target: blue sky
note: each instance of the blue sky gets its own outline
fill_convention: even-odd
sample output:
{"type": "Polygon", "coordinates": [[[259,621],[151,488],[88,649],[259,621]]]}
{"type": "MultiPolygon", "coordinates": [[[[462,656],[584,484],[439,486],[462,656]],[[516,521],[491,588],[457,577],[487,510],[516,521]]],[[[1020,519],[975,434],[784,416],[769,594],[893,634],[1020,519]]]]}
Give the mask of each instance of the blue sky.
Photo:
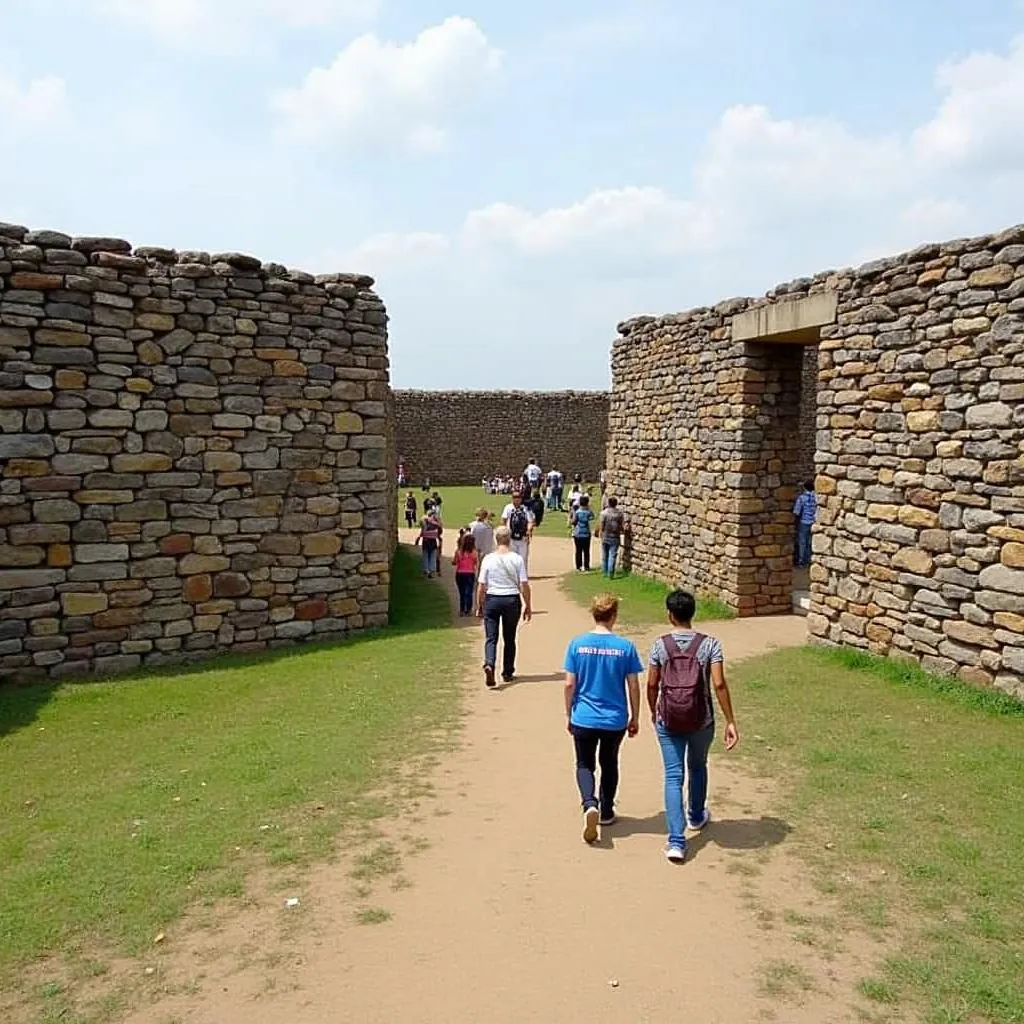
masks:
{"type": "Polygon", "coordinates": [[[1024,6],[1008,0],[948,0],[757,0],[518,3],[387,0],[0,0],[0,219],[182,248],[237,249],[313,271],[354,270],[372,273],[391,314],[393,381],[401,387],[605,387],[616,322],[638,312],[669,312],[739,294],[757,294],[782,280],[940,239],[998,229],[1024,219],[1024,6]]]}

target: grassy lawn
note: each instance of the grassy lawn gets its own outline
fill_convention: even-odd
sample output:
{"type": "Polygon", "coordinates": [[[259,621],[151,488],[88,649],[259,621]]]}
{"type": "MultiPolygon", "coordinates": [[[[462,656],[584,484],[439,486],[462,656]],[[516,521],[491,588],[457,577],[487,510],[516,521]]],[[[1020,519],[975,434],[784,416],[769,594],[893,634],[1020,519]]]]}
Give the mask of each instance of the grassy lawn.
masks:
{"type": "Polygon", "coordinates": [[[994,691],[984,692],[925,675],[915,668],[874,659],[855,651],[808,649],[787,650],[733,667],[733,694],[745,740],[739,749],[751,765],[781,783],[779,814],[795,825],[794,840],[809,861],[820,890],[833,895],[852,921],[883,936],[895,951],[859,988],[861,997],[874,1007],[869,1019],[886,1021],[902,1010],[930,1024],[1018,1023],[1024,1021],[1024,726],[1024,705],[994,691]]]}
{"type": "MultiPolygon", "coordinates": [[[[613,593],[621,599],[619,621],[626,626],[665,622],[665,599],[671,588],[650,578],[638,575],[624,574],[608,581],[598,569],[589,573],[569,572],[560,583],[561,590],[580,605],[587,606],[593,597],[600,593],[613,593]]],[[[696,621],[709,621],[733,618],[734,614],[725,604],[712,597],[698,597],[696,621]]],[[[595,540],[594,547],[595,556],[599,559],[599,545],[595,540]]],[[[567,546],[567,562],[571,557],[571,549],[567,546]]]]}
{"type": "Polygon", "coordinates": [[[444,593],[419,577],[416,557],[401,549],[395,563],[392,627],[339,644],[301,646],[256,657],[227,656],[196,667],[98,683],[0,690],[0,816],[0,988],[9,987],[29,960],[51,956],[64,963],[143,950],[189,906],[243,893],[247,872],[269,865],[299,864],[330,855],[341,829],[387,815],[398,798],[395,755],[426,754],[443,742],[458,713],[457,681],[450,672],[458,642],[444,593]]]}
{"type": "MultiPolygon", "coordinates": [[[[442,499],[442,518],[447,530],[453,530],[456,536],[460,527],[469,524],[476,516],[476,510],[480,507],[485,507],[493,513],[493,525],[500,525],[501,512],[511,499],[508,495],[485,495],[480,486],[464,486],[460,487],[436,487],[442,499]]],[[[538,532],[540,536],[569,537],[566,513],[555,512],[546,513],[538,532]]],[[[399,492],[399,524],[404,527],[404,501],[406,492],[399,492]]],[[[418,512],[422,516],[422,502],[425,495],[418,489],[412,490],[418,502],[418,512]]],[[[594,496],[595,508],[599,498],[599,489],[595,484],[594,496]]],[[[446,543],[446,550],[452,549],[446,543]]]]}

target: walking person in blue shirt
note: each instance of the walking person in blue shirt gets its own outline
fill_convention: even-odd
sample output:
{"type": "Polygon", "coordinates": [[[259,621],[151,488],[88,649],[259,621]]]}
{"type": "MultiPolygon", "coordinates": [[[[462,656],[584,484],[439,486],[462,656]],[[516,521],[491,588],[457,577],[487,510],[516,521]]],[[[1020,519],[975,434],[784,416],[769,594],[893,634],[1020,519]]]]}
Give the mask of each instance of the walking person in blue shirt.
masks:
{"type": "Polygon", "coordinates": [[[812,528],[817,516],[817,502],[812,479],[804,483],[802,492],[798,495],[793,510],[797,525],[797,536],[795,565],[799,568],[809,567],[811,559],[811,538],[812,528]]]}
{"type": "Polygon", "coordinates": [[[629,640],[613,633],[618,611],[618,597],[603,593],[592,600],[590,610],[595,624],[593,630],[575,638],[569,644],[565,659],[565,704],[568,731],[573,736],[576,755],[576,774],[583,810],[583,840],[590,844],[598,840],[599,826],[609,826],[615,822],[615,799],[619,777],[618,754],[623,737],[636,737],[639,727],[640,695],[639,680],[642,664],[635,645],[629,640]],[[595,772],[600,763],[600,786],[598,791],[595,772]]]}

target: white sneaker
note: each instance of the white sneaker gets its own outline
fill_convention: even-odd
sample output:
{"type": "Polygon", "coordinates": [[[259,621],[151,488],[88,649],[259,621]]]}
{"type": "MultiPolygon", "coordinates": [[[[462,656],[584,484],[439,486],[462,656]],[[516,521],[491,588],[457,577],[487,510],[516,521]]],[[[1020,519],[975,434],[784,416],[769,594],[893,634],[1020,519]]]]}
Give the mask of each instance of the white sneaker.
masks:
{"type": "Polygon", "coordinates": [[[597,807],[590,807],[584,813],[583,818],[584,822],[583,835],[583,840],[588,843],[592,843],[596,841],[598,837],[599,811],[597,807]]]}
{"type": "Polygon", "coordinates": [[[710,812],[706,807],[702,820],[697,823],[689,823],[688,826],[690,830],[698,832],[705,828],[710,820],[710,812]]]}
{"type": "Polygon", "coordinates": [[[685,849],[677,846],[668,846],[665,850],[665,856],[668,861],[675,863],[682,863],[685,859],[685,849]]]}

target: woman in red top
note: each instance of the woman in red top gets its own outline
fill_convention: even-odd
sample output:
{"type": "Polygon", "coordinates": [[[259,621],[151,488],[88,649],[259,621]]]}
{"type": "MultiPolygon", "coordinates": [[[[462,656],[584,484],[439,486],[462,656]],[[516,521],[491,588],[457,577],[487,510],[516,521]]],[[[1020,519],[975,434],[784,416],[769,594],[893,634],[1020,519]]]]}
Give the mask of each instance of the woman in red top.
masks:
{"type": "Polygon", "coordinates": [[[460,616],[464,617],[473,615],[473,598],[479,559],[474,535],[467,531],[460,537],[457,549],[452,560],[455,571],[456,583],[459,595],[460,616]]]}

